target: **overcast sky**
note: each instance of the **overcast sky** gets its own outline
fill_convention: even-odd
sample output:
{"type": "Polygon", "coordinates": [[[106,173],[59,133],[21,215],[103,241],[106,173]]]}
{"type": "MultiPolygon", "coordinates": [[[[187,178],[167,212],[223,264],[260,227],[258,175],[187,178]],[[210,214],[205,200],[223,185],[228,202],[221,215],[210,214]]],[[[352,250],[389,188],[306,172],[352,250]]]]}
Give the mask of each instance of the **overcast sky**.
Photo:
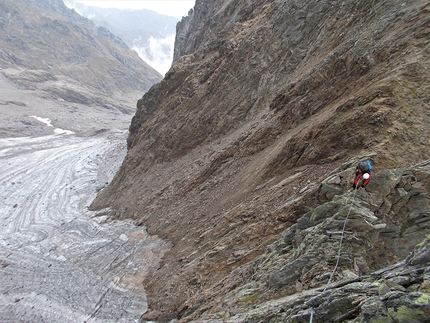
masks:
{"type": "Polygon", "coordinates": [[[180,18],[188,15],[189,9],[193,8],[196,0],[125,0],[121,1],[117,0],[74,0],[77,2],[82,3],[89,6],[93,6],[105,8],[110,8],[108,7],[123,9],[147,9],[155,11],[159,13],[180,18]]]}

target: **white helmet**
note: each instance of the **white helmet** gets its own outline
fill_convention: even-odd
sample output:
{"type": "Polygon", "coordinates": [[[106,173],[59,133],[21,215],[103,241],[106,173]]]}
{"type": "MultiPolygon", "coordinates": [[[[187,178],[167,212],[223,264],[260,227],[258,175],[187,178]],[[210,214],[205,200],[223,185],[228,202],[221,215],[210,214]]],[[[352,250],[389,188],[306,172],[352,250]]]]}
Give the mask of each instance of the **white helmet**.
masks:
{"type": "Polygon", "coordinates": [[[367,173],[366,172],[363,176],[364,179],[369,179],[370,175],[367,173]]]}

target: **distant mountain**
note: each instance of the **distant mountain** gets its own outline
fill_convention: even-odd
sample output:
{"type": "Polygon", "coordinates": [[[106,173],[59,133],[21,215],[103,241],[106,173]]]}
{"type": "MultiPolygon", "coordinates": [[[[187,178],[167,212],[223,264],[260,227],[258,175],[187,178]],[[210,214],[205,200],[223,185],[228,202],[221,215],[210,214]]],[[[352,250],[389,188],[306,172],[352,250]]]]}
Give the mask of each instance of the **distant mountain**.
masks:
{"type": "MultiPolygon", "coordinates": [[[[126,114],[134,113],[135,101],[145,93],[154,84],[163,79],[159,73],[147,64],[119,38],[103,27],[98,27],[91,21],[79,15],[72,9],[68,9],[61,0],[0,0],[0,68],[2,75],[0,87],[2,94],[0,105],[10,107],[9,101],[17,101],[17,96],[28,97],[29,92],[17,94],[17,88],[26,91],[33,91],[32,94],[52,102],[62,102],[82,105],[83,109],[96,106],[126,114]],[[5,87],[14,90],[10,97],[6,98],[5,87]]],[[[17,126],[35,121],[21,119],[20,115],[17,126]]],[[[2,108],[1,123],[6,122],[4,115],[6,108],[2,108]]],[[[14,127],[7,123],[0,125],[2,129],[14,127]]],[[[16,109],[10,108],[9,112],[14,115],[16,109]]],[[[21,99],[21,107],[28,103],[21,99]]],[[[11,123],[18,116],[11,117],[11,123]]],[[[51,115],[52,119],[58,115],[51,115]]]]}
{"type": "MultiPolygon", "coordinates": [[[[0,66],[4,69],[15,69],[14,73],[6,73],[13,80],[27,87],[44,87],[46,91],[52,92],[52,82],[60,80],[75,86],[79,89],[84,88],[104,93],[108,96],[121,96],[125,93],[137,91],[144,93],[156,82],[160,80],[161,76],[131,51],[121,39],[115,36],[104,27],[96,27],[94,23],[80,16],[73,10],[68,9],[61,0],[0,0],[0,24],[2,31],[0,38],[0,66]]],[[[72,99],[65,95],[64,100],[72,99]]]]}
{"type": "Polygon", "coordinates": [[[135,50],[143,60],[161,73],[165,73],[170,67],[173,57],[173,49],[178,18],[159,14],[150,10],[137,10],[109,8],[101,8],[88,6],[71,0],[64,0],[64,2],[69,8],[73,8],[81,15],[93,21],[97,26],[106,28],[114,34],[118,36],[126,43],[128,47],[135,50]]]}

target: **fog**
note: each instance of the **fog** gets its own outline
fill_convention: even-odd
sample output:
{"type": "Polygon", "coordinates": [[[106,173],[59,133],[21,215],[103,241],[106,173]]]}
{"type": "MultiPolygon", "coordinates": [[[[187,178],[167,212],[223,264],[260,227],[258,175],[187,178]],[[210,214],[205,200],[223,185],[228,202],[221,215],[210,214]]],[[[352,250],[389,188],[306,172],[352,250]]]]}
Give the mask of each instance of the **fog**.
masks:
{"type": "Polygon", "coordinates": [[[164,76],[166,72],[170,69],[173,59],[173,55],[175,35],[173,34],[165,38],[159,39],[150,36],[149,43],[149,47],[145,48],[146,47],[133,46],[132,49],[136,51],[141,58],[152,67],[164,76]]]}

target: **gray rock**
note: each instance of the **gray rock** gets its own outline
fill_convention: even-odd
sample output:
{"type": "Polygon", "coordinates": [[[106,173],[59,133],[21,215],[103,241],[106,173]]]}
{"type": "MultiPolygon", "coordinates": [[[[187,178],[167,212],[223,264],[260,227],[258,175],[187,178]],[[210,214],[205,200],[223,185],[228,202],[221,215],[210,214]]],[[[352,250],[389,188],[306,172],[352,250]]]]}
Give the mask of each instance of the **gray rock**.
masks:
{"type": "MultiPolygon", "coordinates": [[[[427,319],[430,308],[430,237],[427,230],[420,226],[419,220],[427,218],[430,205],[427,197],[430,192],[430,163],[424,163],[409,169],[390,170],[375,174],[372,179],[372,187],[355,195],[350,191],[334,196],[331,201],[321,204],[298,220],[296,224],[284,231],[281,239],[269,246],[267,253],[233,274],[232,278],[243,277],[243,283],[254,283],[253,295],[258,295],[258,302],[254,302],[255,309],[231,316],[228,322],[267,322],[270,317],[270,322],[308,322],[313,309],[316,322],[340,321],[359,322],[422,322],[427,319]],[[338,268],[333,272],[337,257],[345,218],[348,214],[338,268]],[[399,182],[408,194],[415,189],[413,198],[406,198],[398,186],[399,182]],[[334,274],[331,284],[327,285],[330,274],[334,274]],[[285,295],[279,299],[273,295],[285,295]],[[413,228],[414,232],[406,230],[413,228]]],[[[236,282],[234,289],[220,292],[226,302],[247,308],[238,297],[248,288],[236,282]]],[[[198,322],[218,322],[209,319],[198,322]]],[[[337,178],[335,173],[329,179],[337,178]]]]}

